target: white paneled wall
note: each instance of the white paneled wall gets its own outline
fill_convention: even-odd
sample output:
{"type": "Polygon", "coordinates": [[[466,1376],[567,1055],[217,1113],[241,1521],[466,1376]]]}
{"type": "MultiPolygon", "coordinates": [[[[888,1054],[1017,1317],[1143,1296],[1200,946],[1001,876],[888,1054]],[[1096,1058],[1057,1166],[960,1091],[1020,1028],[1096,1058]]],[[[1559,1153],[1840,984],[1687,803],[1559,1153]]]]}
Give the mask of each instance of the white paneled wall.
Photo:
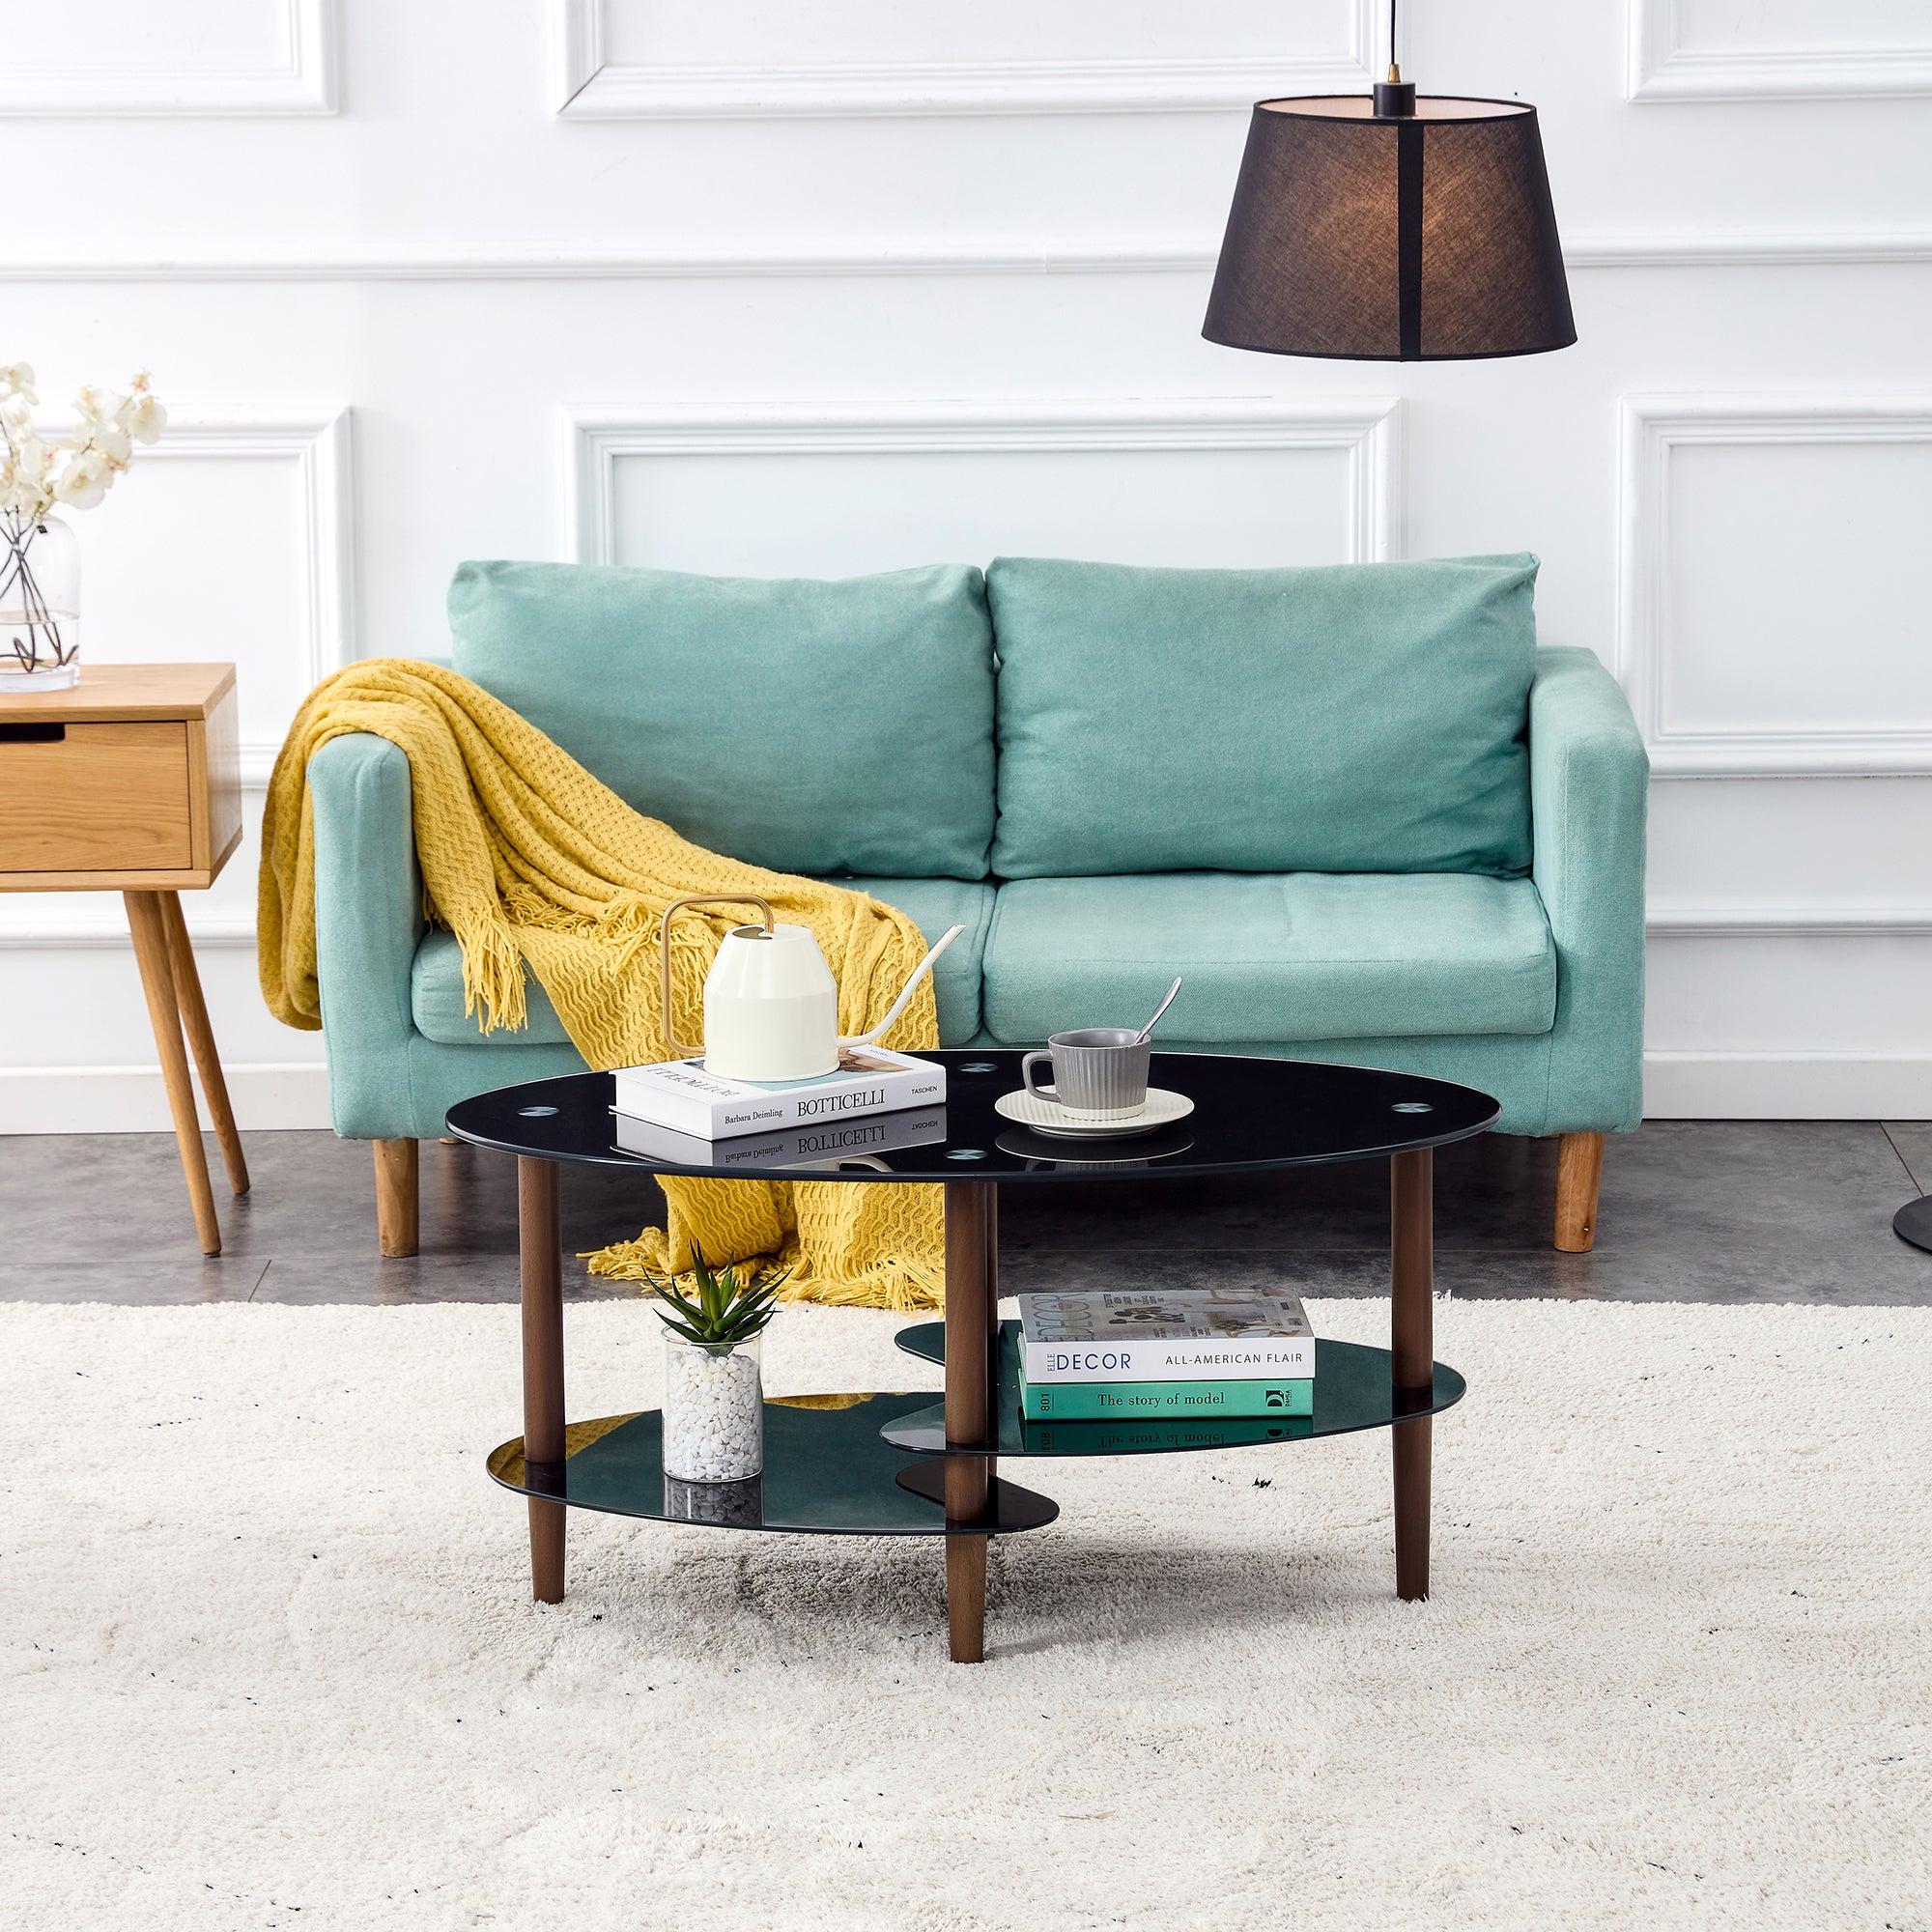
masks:
{"type": "MultiPolygon", "coordinates": [[[[1916,0],[1487,0],[1406,7],[1404,69],[1428,89],[1533,98],[1541,106],[1582,341],[1549,358],[1409,368],[1250,357],[1202,343],[1198,325],[1252,98],[1271,91],[1361,89],[1385,59],[1378,10],[1347,0],[1286,9],[1250,0],[962,0],[939,10],[877,0],[140,0],[11,9],[0,73],[0,155],[16,184],[0,261],[0,357],[32,360],[54,394],[150,364],[180,426],[81,527],[91,655],[237,660],[252,809],[284,722],[312,678],[355,654],[439,648],[448,572],[466,555],[574,556],[717,571],[827,573],[1029,551],[1218,565],[1535,548],[1545,636],[1594,647],[1626,680],[1654,753],[1650,1102],[1656,1112],[1932,1115],[1932,619],[1920,576],[1932,507],[1932,15],[1916,0]]],[[[0,1129],[157,1126],[166,1120],[116,900],[0,895],[0,1129]]],[[[257,1126],[327,1118],[318,1041],[270,1022],[254,986],[252,839],[214,891],[187,904],[240,1108],[257,1126]]]]}

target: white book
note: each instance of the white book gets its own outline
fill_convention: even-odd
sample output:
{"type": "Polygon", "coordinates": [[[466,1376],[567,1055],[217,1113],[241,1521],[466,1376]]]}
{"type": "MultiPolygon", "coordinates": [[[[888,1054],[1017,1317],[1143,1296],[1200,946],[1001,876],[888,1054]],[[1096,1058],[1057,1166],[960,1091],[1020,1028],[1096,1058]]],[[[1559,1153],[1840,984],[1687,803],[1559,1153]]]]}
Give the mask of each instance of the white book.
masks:
{"type": "Polygon", "coordinates": [[[844,1118],[944,1103],[947,1079],[943,1064],[873,1046],[842,1050],[838,1071],[810,1080],[760,1084],[713,1074],[697,1058],[615,1069],[613,1105],[622,1114],[710,1141],[830,1122],[844,1118]]]}
{"type": "Polygon", "coordinates": [[[945,1109],[908,1109],[715,1141],[684,1133],[613,1111],[614,1143],[619,1150],[669,1169],[692,1168],[748,1174],[831,1168],[899,1149],[944,1142],[948,1130],[945,1109]]]}
{"type": "Polygon", "coordinates": [[[1315,1376],[1316,1341],[1300,1297],[1287,1292],[1191,1290],[1163,1292],[1094,1291],[1018,1295],[1023,1372],[1029,1382],[1150,1382],[1306,1378],[1315,1376]]]}

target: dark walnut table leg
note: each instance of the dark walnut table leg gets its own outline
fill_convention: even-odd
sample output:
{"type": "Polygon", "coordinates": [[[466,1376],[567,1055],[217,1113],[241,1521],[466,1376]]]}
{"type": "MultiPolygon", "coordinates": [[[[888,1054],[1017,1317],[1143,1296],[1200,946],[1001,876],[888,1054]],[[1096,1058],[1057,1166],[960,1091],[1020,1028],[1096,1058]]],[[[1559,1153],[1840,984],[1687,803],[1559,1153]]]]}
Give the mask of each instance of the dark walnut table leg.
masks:
{"type": "MultiPolygon", "coordinates": [[[[1392,1378],[1397,1392],[1429,1392],[1434,1378],[1433,1306],[1433,1150],[1423,1149],[1391,1156],[1391,1334],[1392,1378]]],[[[1426,1599],[1429,1587],[1432,1420],[1428,1415],[1396,1423],[1392,1430],[1395,1559],[1398,1596],[1406,1602],[1426,1599]]]]}
{"type": "MultiPolygon", "coordinates": [[[[992,1350],[998,1323],[996,1187],[988,1181],[945,1182],[946,1262],[944,1418],[948,1442],[984,1444],[992,1437],[992,1350]]],[[[987,1537],[983,1534],[948,1534],[946,1548],[950,1655],[954,1663],[983,1661],[987,1537]]],[[[972,1520],[985,1514],[996,1467],[994,1457],[979,1455],[949,1458],[945,1467],[945,1505],[949,1520],[972,1520]]]]}
{"type": "MultiPolygon", "coordinates": [[[[518,1182],[524,1402],[524,1439],[526,1463],[562,1465],[565,1450],[559,1176],[556,1164],[544,1158],[518,1156],[518,1182]]],[[[565,1592],[565,1507],[561,1504],[532,1497],[527,1501],[533,1598],[544,1603],[560,1603],[565,1592]]]]}

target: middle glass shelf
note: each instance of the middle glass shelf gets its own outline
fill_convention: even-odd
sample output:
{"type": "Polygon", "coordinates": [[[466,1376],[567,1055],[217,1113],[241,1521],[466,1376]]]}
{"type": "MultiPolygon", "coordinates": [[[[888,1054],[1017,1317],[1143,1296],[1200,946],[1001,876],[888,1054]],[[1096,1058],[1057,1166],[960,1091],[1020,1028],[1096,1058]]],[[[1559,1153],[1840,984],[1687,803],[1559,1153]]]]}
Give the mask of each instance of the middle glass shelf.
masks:
{"type": "MultiPolygon", "coordinates": [[[[1019,1323],[1002,1322],[995,1365],[994,1402],[996,1424],[994,1440],[973,1447],[947,1443],[942,1404],[894,1418],[879,1433],[894,1447],[921,1454],[989,1454],[1004,1457],[1076,1457],[1187,1452],[1284,1443],[1378,1428],[1443,1411],[1462,1398],[1466,1384],[1457,1370],[1435,1362],[1432,1391],[1398,1391],[1393,1384],[1391,1357],[1387,1350],[1318,1338],[1314,1415],[1030,1422],[1022,1416],[1018,1352],[1019,1323]]],[[[895,1338],[898,1347],[919,1358],[944,1364],[946,1330],[942,1321],[904,1328],[895,1338]]]]}

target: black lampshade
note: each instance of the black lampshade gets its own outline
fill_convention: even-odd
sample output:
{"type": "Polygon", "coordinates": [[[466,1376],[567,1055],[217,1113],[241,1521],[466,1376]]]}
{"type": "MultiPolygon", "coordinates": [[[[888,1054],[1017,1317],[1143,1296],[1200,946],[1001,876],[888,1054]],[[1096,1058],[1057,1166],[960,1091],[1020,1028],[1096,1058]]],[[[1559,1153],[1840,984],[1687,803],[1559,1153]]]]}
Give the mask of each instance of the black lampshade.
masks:
{"type": "Polygon", "coordinates": [[[1535,107],[1515,101],[1422,97],[1411,113],[1380,117],[1369,96],[1336,96],[1263,101],[1254,111],[1203,333],[1216,343],[1264,353],[1360,359],[1435,360],[1524,355],[1565,348],[1577,340],[1535,107]]]}

